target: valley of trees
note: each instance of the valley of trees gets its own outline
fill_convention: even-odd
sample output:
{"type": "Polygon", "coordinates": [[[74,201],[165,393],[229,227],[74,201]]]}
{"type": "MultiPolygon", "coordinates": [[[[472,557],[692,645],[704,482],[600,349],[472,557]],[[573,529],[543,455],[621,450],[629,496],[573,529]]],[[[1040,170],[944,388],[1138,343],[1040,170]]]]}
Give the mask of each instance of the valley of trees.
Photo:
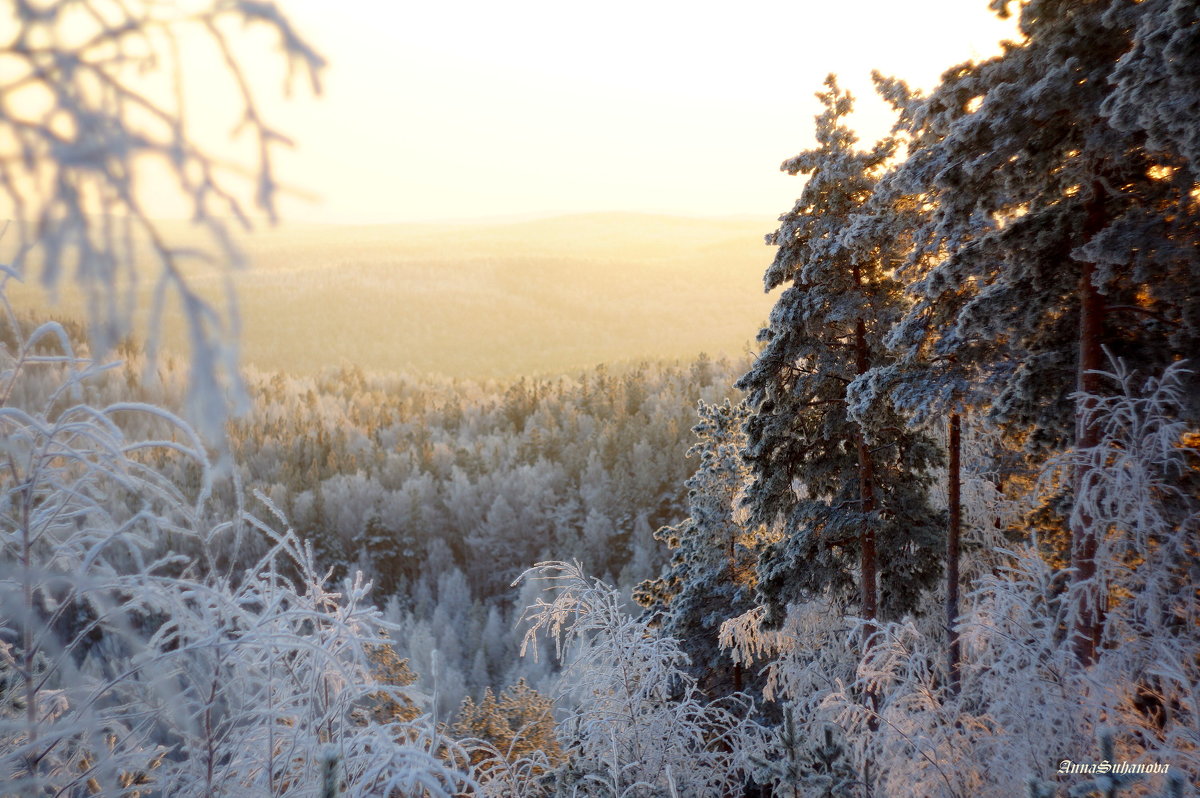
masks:
{"type": "MultiPolygon", "coordinates": [[[[176,262],[196,253],[160,245],[161,291],[179,297],[193,349],[183,362],[141,351],[114,285],[132,264],[112,219],[156,230],[129,190],[130,146],[176,153],[179,172],[218,253],[225,242],[213,206],[236,202],[205,152],[180,145],[181,118],[165,118],[165,141],[127,136],[122,102],[78,88],[80,63],[121,87],[104,47],[197,21],[160,18],[157,4],[78,45],[47,36],[62,20],[21,7],[13,54],[29,62],[28,80],[57,88],[76,135],[108,130],[103,158],[76,154],[53,121],[0,116],[0,131],[23,143],[25,158],[0,160],[0,188],[20,210],[18,258],[5,266],[4,285],[35,264],[50,286],[74,260],[95,301],[86,324],[35,321],[5,299],[0,376],[0,792],[11,795],[790,797],[1194,796],[1200,772],[1200,8],[1194,0],[993,0],[996,13],[1019,13],[1023,38],[992,59],[952,67],[928,94],[881,74],[875,81],[898,121],[883,141],[862,145],[846,122],[854,102],[831,75],[821,92],[814,144],[782,165],[804,182],[767,242],[775,249],[763,283],[777,298],[753,359],[595,368],[571,376],[482,381],[333,370],[306,377],[233,370],[224,312],[197,295],[176,262]],[[108,215],[85,215],[80,191],[96,191],[108,215]]],[[[223,43],[226,17],[269,28],[316,81],[321,61],[273,9],[218,4],[199,24],[223,43]]],[[[270,135],[243,84],[247,118],[262,140],[258,204],[271,213],[270,135]]]]}
{"type": "MultiPolygon", "coordinates": [[[[206,512],[215,519],[236,515],[241,499],[236,482],[259,491],[278,508],[335,582],[359,572],[373,582],[375,596],[404,631],[391,635],[397,650],[415,665],[419,689],[432,696],[436,681],[439,718],[451,719],[464,697],[492,688],[496,693],[522,679],[544,687],[551,663],[518,657],[515,624],[534,594],[513,592],[512,583],[532,563],[564,557],[581,561],[590,573],[627,589],[657,573],[667,556],[653,531],[686,515],[686,482],[695,464],[688,457],[696,408],[728,399],[735,378],[746,366],[702,357],[689,365],[646,363],[616,374],[602,366],[572,378],[491,382],[367,374],[350,368],[311,378],[247,372],[251,411],[229,424],[228,445],[238,473],[214,484],[206,512]]],[[[180,409],[187,377],[173,360],[160,365],[155,387],[140,383],[145,361],[139,347],[126,347],[120,369],[94,381],[91,403],[99,406],[129,400],[180,409]]],[[[229,568],[247,568],[269,550],[270,539],[258,537],[213,553],[229,568]]],[[[156,470],[175,484],[195,486],[194,465],[165,455],[155,461],[156,470]]],[[[125,423],[125,430],[152,438],[161,433],[156,424],[125,423]]]]}

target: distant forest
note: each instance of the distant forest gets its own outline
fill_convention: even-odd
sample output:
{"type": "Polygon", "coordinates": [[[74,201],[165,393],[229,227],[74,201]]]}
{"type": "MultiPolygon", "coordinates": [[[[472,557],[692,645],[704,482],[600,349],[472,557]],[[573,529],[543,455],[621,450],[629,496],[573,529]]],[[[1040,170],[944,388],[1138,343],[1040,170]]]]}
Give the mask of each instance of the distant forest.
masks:
{"type": "MultiPolygon", "coordinates": [[[[243,362],[265,371],[312,376],[344,366],[374,371],[470,378],[549,377],[589,369],[600,363],[633,365],[642,360],[690,360],[700,353],[741,358],[752,350],[755,331],[769,312],[771,299],[758,290],[764,246],[761,220],[598,212],[527,221],[359,226],[286,224],[236,236],[251,267],[233,274],[243,328],[238,343],[243,362]]],[[[210,302],[223,302],[223,277],[193,263],[182,267],[192,289],[210,302]]],[[[142,311],[153,303],[153,253],[147,242],[138,241],[136,255],[140,277],[136,292],[142,311]]],[[[187,350],[188,335],[182,314],[167,313],[160,345],[179,353],[187,350]]],[[[75,287],[67,284],[53,312],[82,318],[86,307],[75,287]]],[[[46,307],[46,299],[36,285],[9,285],[10,296],[24,307],[46,307]]],[[[164,233],[182,245],[201,246],[203,236],[191,225],[167,222],[164,233]]],[[[0,237],[0,258],[12,251],[11,237],[0,237]]],[[[136,322],[144,337],[149,315],[140,311],[136,322]]]]}

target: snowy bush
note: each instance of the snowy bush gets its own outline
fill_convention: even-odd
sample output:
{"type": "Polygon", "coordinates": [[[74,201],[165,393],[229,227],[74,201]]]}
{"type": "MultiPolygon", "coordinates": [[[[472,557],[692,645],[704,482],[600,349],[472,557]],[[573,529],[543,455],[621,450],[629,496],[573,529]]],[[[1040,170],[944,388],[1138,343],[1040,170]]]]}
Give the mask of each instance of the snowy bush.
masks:
{"type": "Polygon", "coordinates": [[[557,794],[577,796],[724,796],[740,789],[764,743],[762,730],[749,718],[752,707],[738,696],[727,702],[704,703],[693,678],[686,674],[686,656],[673,638],[659,636],[647,623],[628,614],[618,590],[584,575],[579,564],[541,563],[521,578],[542,580],[550,600],[540,599],[526,611],[525,646],[533,645],[540,633],[552,637],[564,666],[556,698],[566,714],[559,722],[559,741],[569,761],[555,773],[557,794]]]}
{"type": "Polygon", "coordinates": [[[215,478],[206,450],[185,422],[153,406],[128,404],[93,407],[85,402],[90,382],[107,368],[75,353],[62,326],[48,322],[26,335],[5,301],[10,330],[0,360],[0,777],[15,794],[318,795],[330,759],[336,759],[338,788],[346,795],[451,795],[468,782],[456,769],[462,754],[426,724],[370,713],[380,694],[397,693],[372,667],[372,648],[387,645],[386,629],[362,579],[333,588],[313,564],[312,552],[289,531],[279,533],[247,511],[214,524],[205,509],[215,478]],[[247,536],[263,536],[271,543],[268,553],[243,573],[222,572],[217,555],[247,536]],[[182,463],[199,475],[190,494],[149,465],[158,457],[182,463]],[[161,431],[159,438],[131,437],[122,422],[132,416],[149,416],[161,431]]]}
{"type": "MultiPolygon", "coordinates": [[[[790,606],[778,629],[765,626],[766,609],[762,606],[729,620],[720,629],[720,644],[730,650],[733,660],[748,668],[756,666],[766,670],[764,697],[784,705],[784,724],[774,728],[768,756],[770,761],[759,777],[787,795],[803,796],[824,794],[827,774],[814,767],[820,756],[820,749],[834,744],[828,736],[832,728],[840,728],[839,737],[857,725],[845,716],[860,717],[865,710],[859,703],[864,697],[855,682],[855,667],[861,655],[861,639],[851,634],[855,624],[834,601],[818,600],[790,606]]],[[[859,796],[867,766],[860,746],[852,745],[839,751],[837,766],[841,772],[841,795],[859,796]]]]}

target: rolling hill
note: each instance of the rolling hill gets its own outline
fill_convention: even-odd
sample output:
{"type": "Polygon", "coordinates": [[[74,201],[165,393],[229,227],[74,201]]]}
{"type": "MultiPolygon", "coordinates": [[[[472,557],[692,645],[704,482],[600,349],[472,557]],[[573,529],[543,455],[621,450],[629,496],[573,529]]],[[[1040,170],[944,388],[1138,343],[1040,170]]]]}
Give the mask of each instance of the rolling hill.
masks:
{"type": "MultiPolygon", "coordinates": [[[[476,377],[558,373],[605,362],[742,353],[749,349],[772,301],[761,289],[761,276],[774,252],[761,243],[770,221],[605,213],[511,222],[355,226],[289,225],[258,231],[243,242],[251,267],[235,276],[241,311],[243,361],[262,368],[301,374],[350,363],[372,371],[402,371],[476,377]]],[[[218,276],[195,277],[203,293],[218,295],[218,276]]],[[[183,336],[167,315],[167,348],[177,347],[183,336]]],[[[41,301],[24,285],[16,296],[23,302],[41,301]]],[[[62,302],[69,314],[73,303],[67,295],[62,302]]]]}

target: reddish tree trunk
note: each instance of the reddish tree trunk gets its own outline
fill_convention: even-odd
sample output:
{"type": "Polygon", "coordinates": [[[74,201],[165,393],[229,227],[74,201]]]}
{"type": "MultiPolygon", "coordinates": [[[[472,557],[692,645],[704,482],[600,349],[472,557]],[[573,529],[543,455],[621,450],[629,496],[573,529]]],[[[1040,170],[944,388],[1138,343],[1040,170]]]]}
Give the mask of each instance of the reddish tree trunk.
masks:
{"type": "MultiPolygon", "coordinates": [[[[868,621],[865,629],[867,636],[864,646],[864,653],[870,650],[870,637],[876,629],[874,622],[878,613],[876,538],[874,526],[867,516],[876,509],[875,480],[872,456],[867,447],[861,426],[854,432],[859,468],[859,489],[861,509],[864,515],[860,533],[861,605],[862,617],[868,621]]],[[[867,348],[865,322],[861,318],[856,322],[855,335],[856,370],[861,375],[869,369],[869,353],[867,348]]],[[[873,731],[878,728],[878,716],[879,698],[874,690],[868,690],[867,698],[873,714],[868,726],[873,731]]],[[[856,281],[858,277],[856,268],[855,273],[856,281]]]]}
{"type": "MultiPolygon", "coordinates": [[[[1096,554],[1098,547],[1098,532],[1093,518],[1085,511],[1077,507],[1071,518],[1073,584],[1075,591],[1075,627],[1073,631],[1073,649],[1080,663],[1086,665],[1094,663],[1100,642],[1103,610],[1102,601],[1098,586],[1093,583],[1096,572],[1096,554]]],[[[1093,264],[1085,264],[1080,279],[1081,306],[1078,391],[1097,394],[1101,387],[1100,377],[1093,371],[1102,368],[1102,331],[1105,301],[1092,284],[1093,264]]],[[[1076,450],[1081,451],[1099,443],[1099,430],[1087,421],[1093,404],[1087,397],[1081,397],[1076,404],[1076,450]]],[[[1081,496],[1091,478],[1091,467],[1081,462],[1075,469],[1074,482],[1076,497],[1081,496]]]]}
{"type": "MultiPolygon", "coordinates": [[[[877,587],[876,543],[874,527],[869,520],[864,519],[860,534],[861,556],[861,610],[864,618],[871,620],[876,619],[878,610],[877,587]]],[[[859,488],[861,509],[865,515],[876,509],[873,462],[862,432],[859,428],[855,433],[859,471],[859,488]]],[[[860,318],[856,323],[855,340],[856,364],[858,374],[864,374],[869,368],[869,357],[866,343],[865,322],[860,318]]]]}
{"type": "MultiPolygon", "coordinates": [[[[1094,582],[1099,531],[1093,518],[1077,506],[1071,518],[1072,556],[1075,623],[1072,632],[1072,645],[1077,661],[1086,666],[1095,662],[1101,640],[1105,597],[1094,582]]],[[[1096,372],[1103,367],[1103,328],[1106,305],[1104,297],[1094,285],[1095,263],[1083,263],[1081,270],[1078,290],[1080,301],[1080,323],[1077,388],[1082,393],[1099,394],[1102,387],[1101,378],[1096,372]]],[[[1076,403],[1076,450],[1081,451],[1099,443],[1099,429],[1088,421],[1094,403],[1082,395],[1076,403]]],[[[1084,234],[1089,239],[1101,230],[1106,222],[1103,186],[1093,185],[1093,197],[1089,205],[1084,234]]],[[[1077,502],[1092,478],[1091,467],[1081,461],[1076,467],[1073,480],[1077,502]]]]}
{"type": "MultiPolygon", "coordinates": [[[[861,510],[864,515],[860,531],[861,614],[868,622],[865,629],[864,654],[870,649],[870,637],[875,631],[874,621],[878,614],[876,539],[874,526],[868,517],[876,508],[874,465],[860,425],[854,432],[859,470],[859,497],[861,510]]],[[[865,320],[861,317],[856,321],[854,339],[855,367],[858,375],[865,374],[870,367],[869,349],[867,344],[865,320]]],[[[866,696],[873,714],[868,726],[872,731],[878,728],[878,717],[879,697],[874,691],[869,689],[866,696]]],[[[857,265],[853,267],[853,278],[856,285],[862,285],[861,271],[857,265]]]]}
{"type": "Polygon", "coordinates": [[[950,689],[954,694],[958,694],[960,687],[960,666],[961,654],[959,637],[956,627],[959,614],[959,549],[961,530],[961,469],[960,460],[961,438],[961,419],[957,412],[951,414],[949,422],[948,462],[948,526],[946,571],[947,587],[946,610],[947,636],[947,660],[950,689]]]}

